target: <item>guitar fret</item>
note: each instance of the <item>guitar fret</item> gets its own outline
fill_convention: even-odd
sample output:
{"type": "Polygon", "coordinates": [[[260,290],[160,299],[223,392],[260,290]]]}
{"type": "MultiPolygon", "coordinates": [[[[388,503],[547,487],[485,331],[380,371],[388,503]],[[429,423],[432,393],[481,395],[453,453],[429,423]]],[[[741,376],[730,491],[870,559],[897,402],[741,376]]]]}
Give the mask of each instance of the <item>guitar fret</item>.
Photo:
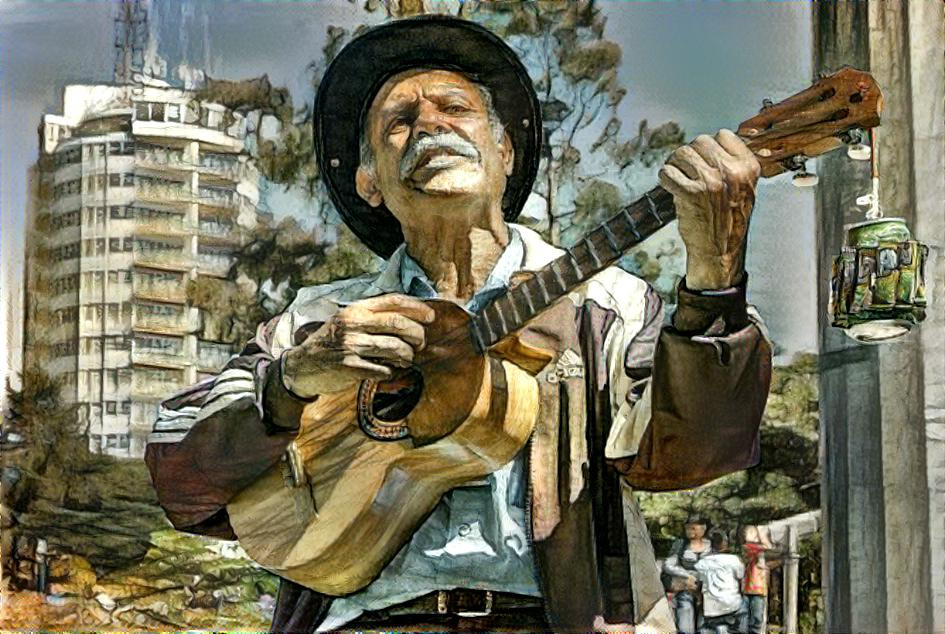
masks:
{"type": "Polygon", "coordinates": [[[537,281],[543,298],[543,303],[547,306],[551,302],[551,298],[549,294],[547,289],[546,284],[541,274],[541,270],[534,276],[537,281]]]}
{"type": "Polygon", "coordinates": [[[641,241],[642,238],[637,228],[637,224],[627,207],[624,207],[621,211],[626,221],[630,228],[630,230],[633,234],[636,241],[641,241]]]}
{"type": "Polygon", "coordinates": [[[597,269],[602,267],[602,262],[592,241],[590,236],[586,236],[582,241],[586,246],[588,252],[594,262],[594,268],[597,269]]]}
{"type": "Polygon", "coordinates": [[[488,314],[484,311],[481,315],[482,320],[488,331],[489,337],[489,341],[490,345],[498,340],[495,330],[492,325],[488,317],[488,314]]]}
{"type": "Polygon", "coordinates": [[[659,214],[657,205],[650,196],[649,193],[645,193],[642,198],[646,200],[648,207],[648,212],[656,218],[657,222],[661,225],[663,224],[663,220],[659,214]]]}
{"type": "Polygon", "coordinates": [[[618,256],[622,253],[622,249],[620,248],[615,235],[609,226],[609,221],[602,223],[601,227],[604,233],[606,239],[612,251],[618,256]]]}
{"type": "Polygon", "coordinates": [[[520,325],[524,323],[524,321],[521,317],[516,304],[515,297],[510,293],[505,296],[508,298],[508,303],[512,311],[513,317],[516,324],[520,325]]]}
{"type": "Polygon", "coordinates": [[[570,260],[579,280],[583,279],[585,275],[581,267],[578,259],[574,253],[569,247],[565,251],[567,255],[570,260]]]}
{"type": "Polygon", "coordinates": [[[530,291],[528,287],[527,282],[521,284],[520,288],[525,299],[529,312],[529,313],[534,314],[536,310],[530,291]]]}
{"type": "Polygon", "coordinates": [[[551,262],[549,266],[555,276],[555,278],[559,285],[562,291],[567,290],[567,285],[563,276],[560,270],[556,266],[559,260],[560,259],[556,259],[551,262]]]}
{"type": "Polygon", "coordinates": [[[507,321],[503,312],[500,305],[501,299],[494,302],[493,305],[494,310],[498,317],[502,327],[502,337],[510,331],[507,321]]]}

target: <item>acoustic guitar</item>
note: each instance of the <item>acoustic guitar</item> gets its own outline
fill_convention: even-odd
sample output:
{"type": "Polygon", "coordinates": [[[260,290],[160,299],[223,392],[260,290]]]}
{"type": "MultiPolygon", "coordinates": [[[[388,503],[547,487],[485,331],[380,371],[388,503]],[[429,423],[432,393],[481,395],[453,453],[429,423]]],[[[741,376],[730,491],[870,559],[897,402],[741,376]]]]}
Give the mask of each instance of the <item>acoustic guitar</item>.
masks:
{"type": "MultiPolygon", "coordinates": [[[[235,497],[228,506],[229,520],[245,551],[264,568],[320,592],[337,596],[357,591],[374,580],[449,489],[491,473],[510,461],[525,445],[536,422],[539,406],[536,374],[552,359],[553,353],[526,345],[515,336],[520,328],[568,292],[618,260],[621,255],[675,218],[672,195],[658,186],[589,233],[561,256],[472,315],[450,300],[428,300],[437,317],[426,331],[427,346],[417,354],[414,366],[383,382],[368,381],[343,392],[323,395],[304,409],[300,429],[284,460],[235,497]]],[[[742,123],[736,131],[758,158],[764,177],[803,169],[803,161],[852,142],[858,130],[878,126],[883,97],[871,75],[847,67],[776,105],[766,101],[760,113],[742,123]]],[[[647,429],[651,442],[659,442],[660,429],[647,429]]]]}

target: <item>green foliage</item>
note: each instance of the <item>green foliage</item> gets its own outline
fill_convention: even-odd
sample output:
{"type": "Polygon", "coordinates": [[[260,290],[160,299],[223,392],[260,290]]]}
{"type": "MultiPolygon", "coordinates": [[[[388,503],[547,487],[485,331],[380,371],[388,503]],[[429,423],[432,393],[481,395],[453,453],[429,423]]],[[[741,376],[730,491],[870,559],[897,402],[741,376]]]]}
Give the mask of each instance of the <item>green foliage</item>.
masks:
{"type": "Polygon", "coordinates": [[[4,504],[10,508],[17,522],[16,531],[23,536],[44,537],[56,551],[81,554],[100,568],[116,567],[140,557],[146,552],[148,533],[167,524],[158,505],[146,468],[142,462],[120,460],[91,452],[88,447],[88,438],[79,421],[76,406],[66,405],[62,395],[62,383],[38,368],[28,367],[23,374],[21,391],[7,387],[10,406],[3,425],[20,431],[26,438],[25,446],[5,455],[5,467],[18,469],[20,478],[13,487],[5,491],[4,504]]]}
{"type": "Polygon", "coordinates": [[[272,86],[267,75],[256,78],[236,81],[207,78],[204,87],[196,93],[195,97],[199,100],[204,100],[219,104],[237,112],[246,113],[253,111],[276,116],[281,121],[291,121],[293,114],[292,101],[288,90],[284,88],[276,88],[272,86]]]}
{"type": "Polygon", "coordinates": [[[616,186],[609,182],[597,179],[590,179],[583,183],[581,188],[574,200],[573,209],[572,224],[562,232],[562,242],[567,243],[573,243],[581,237],[584,228],[595,226],[604,220],[618,213],[625,203],[620,191],[616,186]]]}
{"type": "Polygon", "coordinates": [[[63,383],[61,379],[53,378],[40,368],[32,366],[24,369],[22,376],[22,389],[17,390],[7,385],[7,393],[10,405],[4,416],[4,427],[20,431],[26,439],[25,446],[6,455],[6,466],[18,468],[22,478],[4,500],[15,511],[23,510],[38,493],[60,501],[65,495],[65,489],[70,476],[96,463],[98,458],[89,452],[86,439],[80,426],[76,406],[66,405],[62,397],[63,383]]]}
{"type": "Polygon", "coordinates": [[[597,80],[603,77],[607,77],[607,73],[614,71],[620,61],[621,55],[621,49],[616,43],[608,41],[599,41],[573,50],[565,59],[560,69],[571,81],[575,82],[597,80]]]}

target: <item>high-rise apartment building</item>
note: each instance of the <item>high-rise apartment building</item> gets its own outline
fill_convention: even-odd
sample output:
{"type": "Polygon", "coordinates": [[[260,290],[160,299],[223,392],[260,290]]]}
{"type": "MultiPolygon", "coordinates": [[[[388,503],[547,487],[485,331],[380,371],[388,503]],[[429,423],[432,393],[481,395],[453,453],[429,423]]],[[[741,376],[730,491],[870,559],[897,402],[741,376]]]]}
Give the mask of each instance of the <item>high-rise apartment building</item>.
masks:
{"type": "Polygon", "coordinates": [[[70,85],[65,89],[62,115],[45,115],[40,130],[40,158],[31,174],[27,268],[24,368],[37,364],[65,381],[65,398],[80,405],[80,422],[93,450],[118,456],[140,456],[161,399],[209,374],[218,371],[233,351],[230,345],[214,340],[199,309],[188,301],[187,285],[201,276],[225,277],[246,230],[255,224],[259,197],[259,175],[245,147],[246,119],[221,105],[199,99],[195,93],[160,85],[70,85]]]}

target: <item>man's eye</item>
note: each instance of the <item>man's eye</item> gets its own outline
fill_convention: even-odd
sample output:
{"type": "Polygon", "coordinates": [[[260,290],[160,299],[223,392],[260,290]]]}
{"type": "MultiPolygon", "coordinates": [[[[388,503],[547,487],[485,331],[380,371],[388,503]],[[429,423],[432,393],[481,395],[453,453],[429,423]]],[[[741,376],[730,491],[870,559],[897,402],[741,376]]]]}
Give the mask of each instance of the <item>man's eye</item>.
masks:
{"type": "Polygon", "coordinates": [[[460,114],[468,112],[470,110],[462,104],[450,104],[443,108],[443,111],[448,114],[460,114]]]}
{"type": "Polygon", "coordinates": [[[408,124],[407,118],[397,118],[390,122],[388,129],[388,133],[391,133],[397,131],[402,128],[408,124]]]}

